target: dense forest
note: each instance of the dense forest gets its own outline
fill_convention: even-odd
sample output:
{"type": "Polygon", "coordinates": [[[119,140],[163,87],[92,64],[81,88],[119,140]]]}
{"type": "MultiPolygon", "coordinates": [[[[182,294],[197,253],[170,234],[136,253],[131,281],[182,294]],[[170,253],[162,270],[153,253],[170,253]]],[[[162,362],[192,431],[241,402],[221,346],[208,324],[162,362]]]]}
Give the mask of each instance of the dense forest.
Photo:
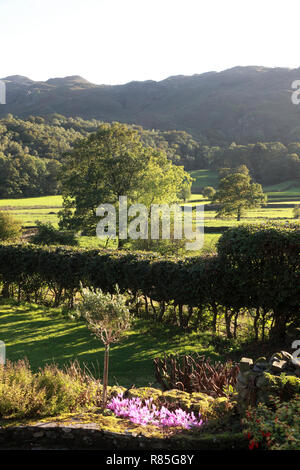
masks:
{"type": "MultiPolygon", "coordinates": [[[[60,191],[58,179],[59,172],[64,156],[72,147],[77,140],[84,137],[97,130],[102,122],[95,119],[85,120],[79,117],[73,118],[55,114],[44,117],[38,116],[29,116],[25,119],[21,119],[9,114],[0,120],[0,197],[24,197],[56,194],[60,191]]],[[[210,146],[207,142],[193,137],[185,131],[174,131],[147,130],[140,126],[132,125],[138,131],[144,144],[166,152],[168,158],[176,164],[184,166],[186,170],[202,169],[207,168],[217,170],[224,167],[235,167],[244,163],[249,169],[252,177],[258,182],[264,184],[273,184],[292,178],[300,178],[300,142],[296,142],[285,145],[279,142],[260,143],[240,145],[235,143],[210,146]]]]}

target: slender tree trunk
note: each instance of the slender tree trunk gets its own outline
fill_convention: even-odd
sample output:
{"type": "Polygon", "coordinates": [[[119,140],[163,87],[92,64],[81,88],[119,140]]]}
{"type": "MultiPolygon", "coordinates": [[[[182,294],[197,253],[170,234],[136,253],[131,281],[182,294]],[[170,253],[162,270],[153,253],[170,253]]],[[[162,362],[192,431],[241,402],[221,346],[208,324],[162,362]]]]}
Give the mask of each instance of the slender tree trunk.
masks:
{"type": "Polygon", "coordinates": [[[181,305],[178,306],[179,320],[179,325],[180,327],[184,327],[183,309],[183,306],[181,305]]]}
{"type": "Polygon", "coordinates": [[[234,327],[233,336],[236,340],[237,336],[238,323],[239,311],[235,313],[234,318],[234,327]]]}
{"type": "Polygon", "coordinates": [[[9,298],[9,285],[10,287],[9,283],[4,281],[2,290],[1,295],[1,296],[5,298],[9,298]]]}
{"type": "Polygon", "coordinates": [[[231,327],[231,320],[233,313],[229,311],[226,308],[225,314],[225,318],[226,332],[227,338],[231,339],[232,338],[231,327]]]}
{"type": "Polygon", "coordinates": [[[159,321],[162,322],[165,311],[165,303],[163,300],[160,304],[160,310],[159,317],[159,321]]]}
{"type": "Polygon", "coordinates": [[[261,308],[257,307],[254,319],[254,324],[255,340],[257,341],[259,337],[258,320],[259,322],[260,313],[260,309],[261,308]]]}
{"type": "Polygon", "coordinates": [[[216,304],[214,304],[212,305],[213,315],[212,330],[215,334],[217,331],[217,321],[218,313],[218,309],[216,304]]]}
{"type": "Polygon", "coordinates": [[[273,327],[271,331],[271,336],[272,340],[277,341],[282,341],[285,339],[286,333],[287,315],[274,311],[274,317],[275,319],[273,327]]]}
{"type": "Polygon", "coordinates": [[[102,408],[104,409],[106,408],[107,400],[107,395],[108,377],[109,357],[109,344],[106,344],[105,347],[104,363],[103,380],[102,402],[102,408]]]}
{"type": "Polygon", "coordinates": [[[145,305],[145,310],[147,319],[148,318],[150,317],[149,313],[148,302],[147,297],[148,296],[144,295],[145,305]]]}

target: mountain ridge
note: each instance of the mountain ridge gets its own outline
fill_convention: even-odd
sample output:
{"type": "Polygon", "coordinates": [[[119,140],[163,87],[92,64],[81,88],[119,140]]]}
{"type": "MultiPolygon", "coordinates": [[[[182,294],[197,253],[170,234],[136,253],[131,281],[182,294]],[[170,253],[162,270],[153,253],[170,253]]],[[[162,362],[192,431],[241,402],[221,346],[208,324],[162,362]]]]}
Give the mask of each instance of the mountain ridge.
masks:
{"type": "Polygon", "coordinates": [[[45,81],[35,81],[20,75],[9,76],[2,79],[7,84],[7,105],[0,105],[0,117],[10,113],[20,117],[34,115],[61,114],[67,116],[77,116],[87,119],[97,119],[110,122],[117,121],[140,125],[144,127],[165,130],[183,130],[211,144],[226,142],[248,143],[259,141],[277,141],[288,142],[300,140],[300,106],[293,105],[291,99],[292,90],[291,85],[294,80],[300,80],[300,68],[292,69],[288,68],[256,66],[238,66],[219,72],[211,71],[200,74],[171,76],[159,81],[152,80],[136,81],[118,85],[94,84],[79,75],[49,78],[45,81]]]}

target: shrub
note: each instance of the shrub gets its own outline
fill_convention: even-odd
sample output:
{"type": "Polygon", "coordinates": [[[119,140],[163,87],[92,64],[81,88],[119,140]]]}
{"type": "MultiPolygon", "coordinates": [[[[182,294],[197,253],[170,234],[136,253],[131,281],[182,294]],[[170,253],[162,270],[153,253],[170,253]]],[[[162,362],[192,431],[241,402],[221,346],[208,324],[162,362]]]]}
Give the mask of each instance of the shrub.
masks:
{"type": "Polygon", "coordinates": [[[215,195],[216,191],[212,186],[207,186],[203,188],[202,192],[203,196],[209,199],[213,199],[214,195],[215,195]]]}
{"type": "Polygon", "coordinates": [[[300,205],[298,204],[294,206],[293,211],[293,217],[297,219],[298,218],[300,218],[300,205]]]}
{"type": "Polygon", "coordinates": [[[20,418],[38,416],[48,416],[55,415],[66,412],[72,412],[91,408],[99,405],[102,392],[100,384],[88,374],[84,372],[79,368],[78,364],[74,363],[64,370],[59,370],[55,365],[47,366],[35,374],[31,370],[29,364],[25,361],[19,361],[16,363],[7,362],[6,366],[0,366],[0,417],[5,418],[20,418]]]}
{"type": "Polygon", "coordinates": [[[13,218],[13,216],[9,213],[5,211],[0,211],[0,241],[14,241],[16,240],[20,237],[21,233],[21,226],[20,222],[13,218]]]}
{"type": "Polygon", "coordinates": [[[37,233],[31,237],[30,241],[34,244],[41,245],[63,245],[74,246],[78,245],[78,238],[76,238],[75,233],[71,231],[62,231],[57,229],[50,223],[43,223],[39,221],[36,221],[37,229],[37,233]]]}
{"type": "Polygon", "coordinates": [[[273,400],[273,406],[268,408],[265,404],[260,404],[255,408],[249,408],[243,421],[245,428],[245,434],[249,440],[249,448],[252,449],[259,447],[267,448],[271,450],[300,450],[300,395],[288,402],[282,402],[277,398],[273,400]]]}
{"type": "Polygon", "coordinates": [[[163,360],[158,358],[154,359],[156,380],[161,384],[164,390],[178,389],[189,393],[196,392],[204,393],[216,397],[225,397],[227,393],[227,388],[235,386],[239,369],[239,365],[229,362],[224,364],[220,362],[214,363],[202,356],[193,356],[165,356],[163,360]]]}
{"type": "Polygon", "coordinates": [[[279,376],[273,375],[269,373],[264,374],[265,381],[264,385],[264,389],[269,395],[277,397],[282,401],[288,401],[298,395],[300,396],[300,378],[290,375],[283,373],[279,376]]]}

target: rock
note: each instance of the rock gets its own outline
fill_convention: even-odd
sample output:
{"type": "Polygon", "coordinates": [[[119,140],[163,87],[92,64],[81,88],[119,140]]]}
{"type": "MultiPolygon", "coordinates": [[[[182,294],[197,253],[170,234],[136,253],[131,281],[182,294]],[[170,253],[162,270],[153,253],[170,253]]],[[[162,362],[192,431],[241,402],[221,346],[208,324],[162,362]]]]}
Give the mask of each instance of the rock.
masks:
{"type": "Polygon", "coordinates": [[[255,364],[253,368],[254,371],[264,371],[268,369],[269,365],[269,363],[265,357],[259,357],[255,362],[255,364]]]}
{"type": "Polygon", "coordinates": [[[269,363],[271,364],[275,361],[279,361],[283,359],[281,353],[274,353],[271,357],[269,363]]]}
{"type": "Polygon", "coordinates": [[[264,363],[268,363],[266,357],[259,357],[259,358],[255,360],[254,364],[264,363]]]}
{"type": "Polygon", "coordinates": [[[240,372],[239,373],[237,377],[237,382],[243,385],[246,385],[248,382],[247,378],[240,372]]]}
{"type": "Polygon", "coordinates": [[[253,364],[253,360],[249,358],[244,358],[244,357],[240,360],[239,365],[239,367],[241,372],[244,372],[249,370],[253,364]]]}
{"type": "Polygon", "coordinates": [[[289,353],[285,351],[281,351],[280,353],[282,357],[282,359],[288,361],[292,361],[293,359],[293,358],[292,354],[289,353]]]}
{"type": "Polygon", "coordinates": [[[281,373],[284,369],[287,363],[285,360],[281,360],[279,361],[275,361],[273,362],[271,367],[271,371],[275,373],[281,373]]]}
{"type": "Polygon", "coordinates": [[[266,379],[264,375],[260,375],[262,376],[259,376],[256,382],[256,387],[259,388],[263,387],[266,383],[266,379]]]}

